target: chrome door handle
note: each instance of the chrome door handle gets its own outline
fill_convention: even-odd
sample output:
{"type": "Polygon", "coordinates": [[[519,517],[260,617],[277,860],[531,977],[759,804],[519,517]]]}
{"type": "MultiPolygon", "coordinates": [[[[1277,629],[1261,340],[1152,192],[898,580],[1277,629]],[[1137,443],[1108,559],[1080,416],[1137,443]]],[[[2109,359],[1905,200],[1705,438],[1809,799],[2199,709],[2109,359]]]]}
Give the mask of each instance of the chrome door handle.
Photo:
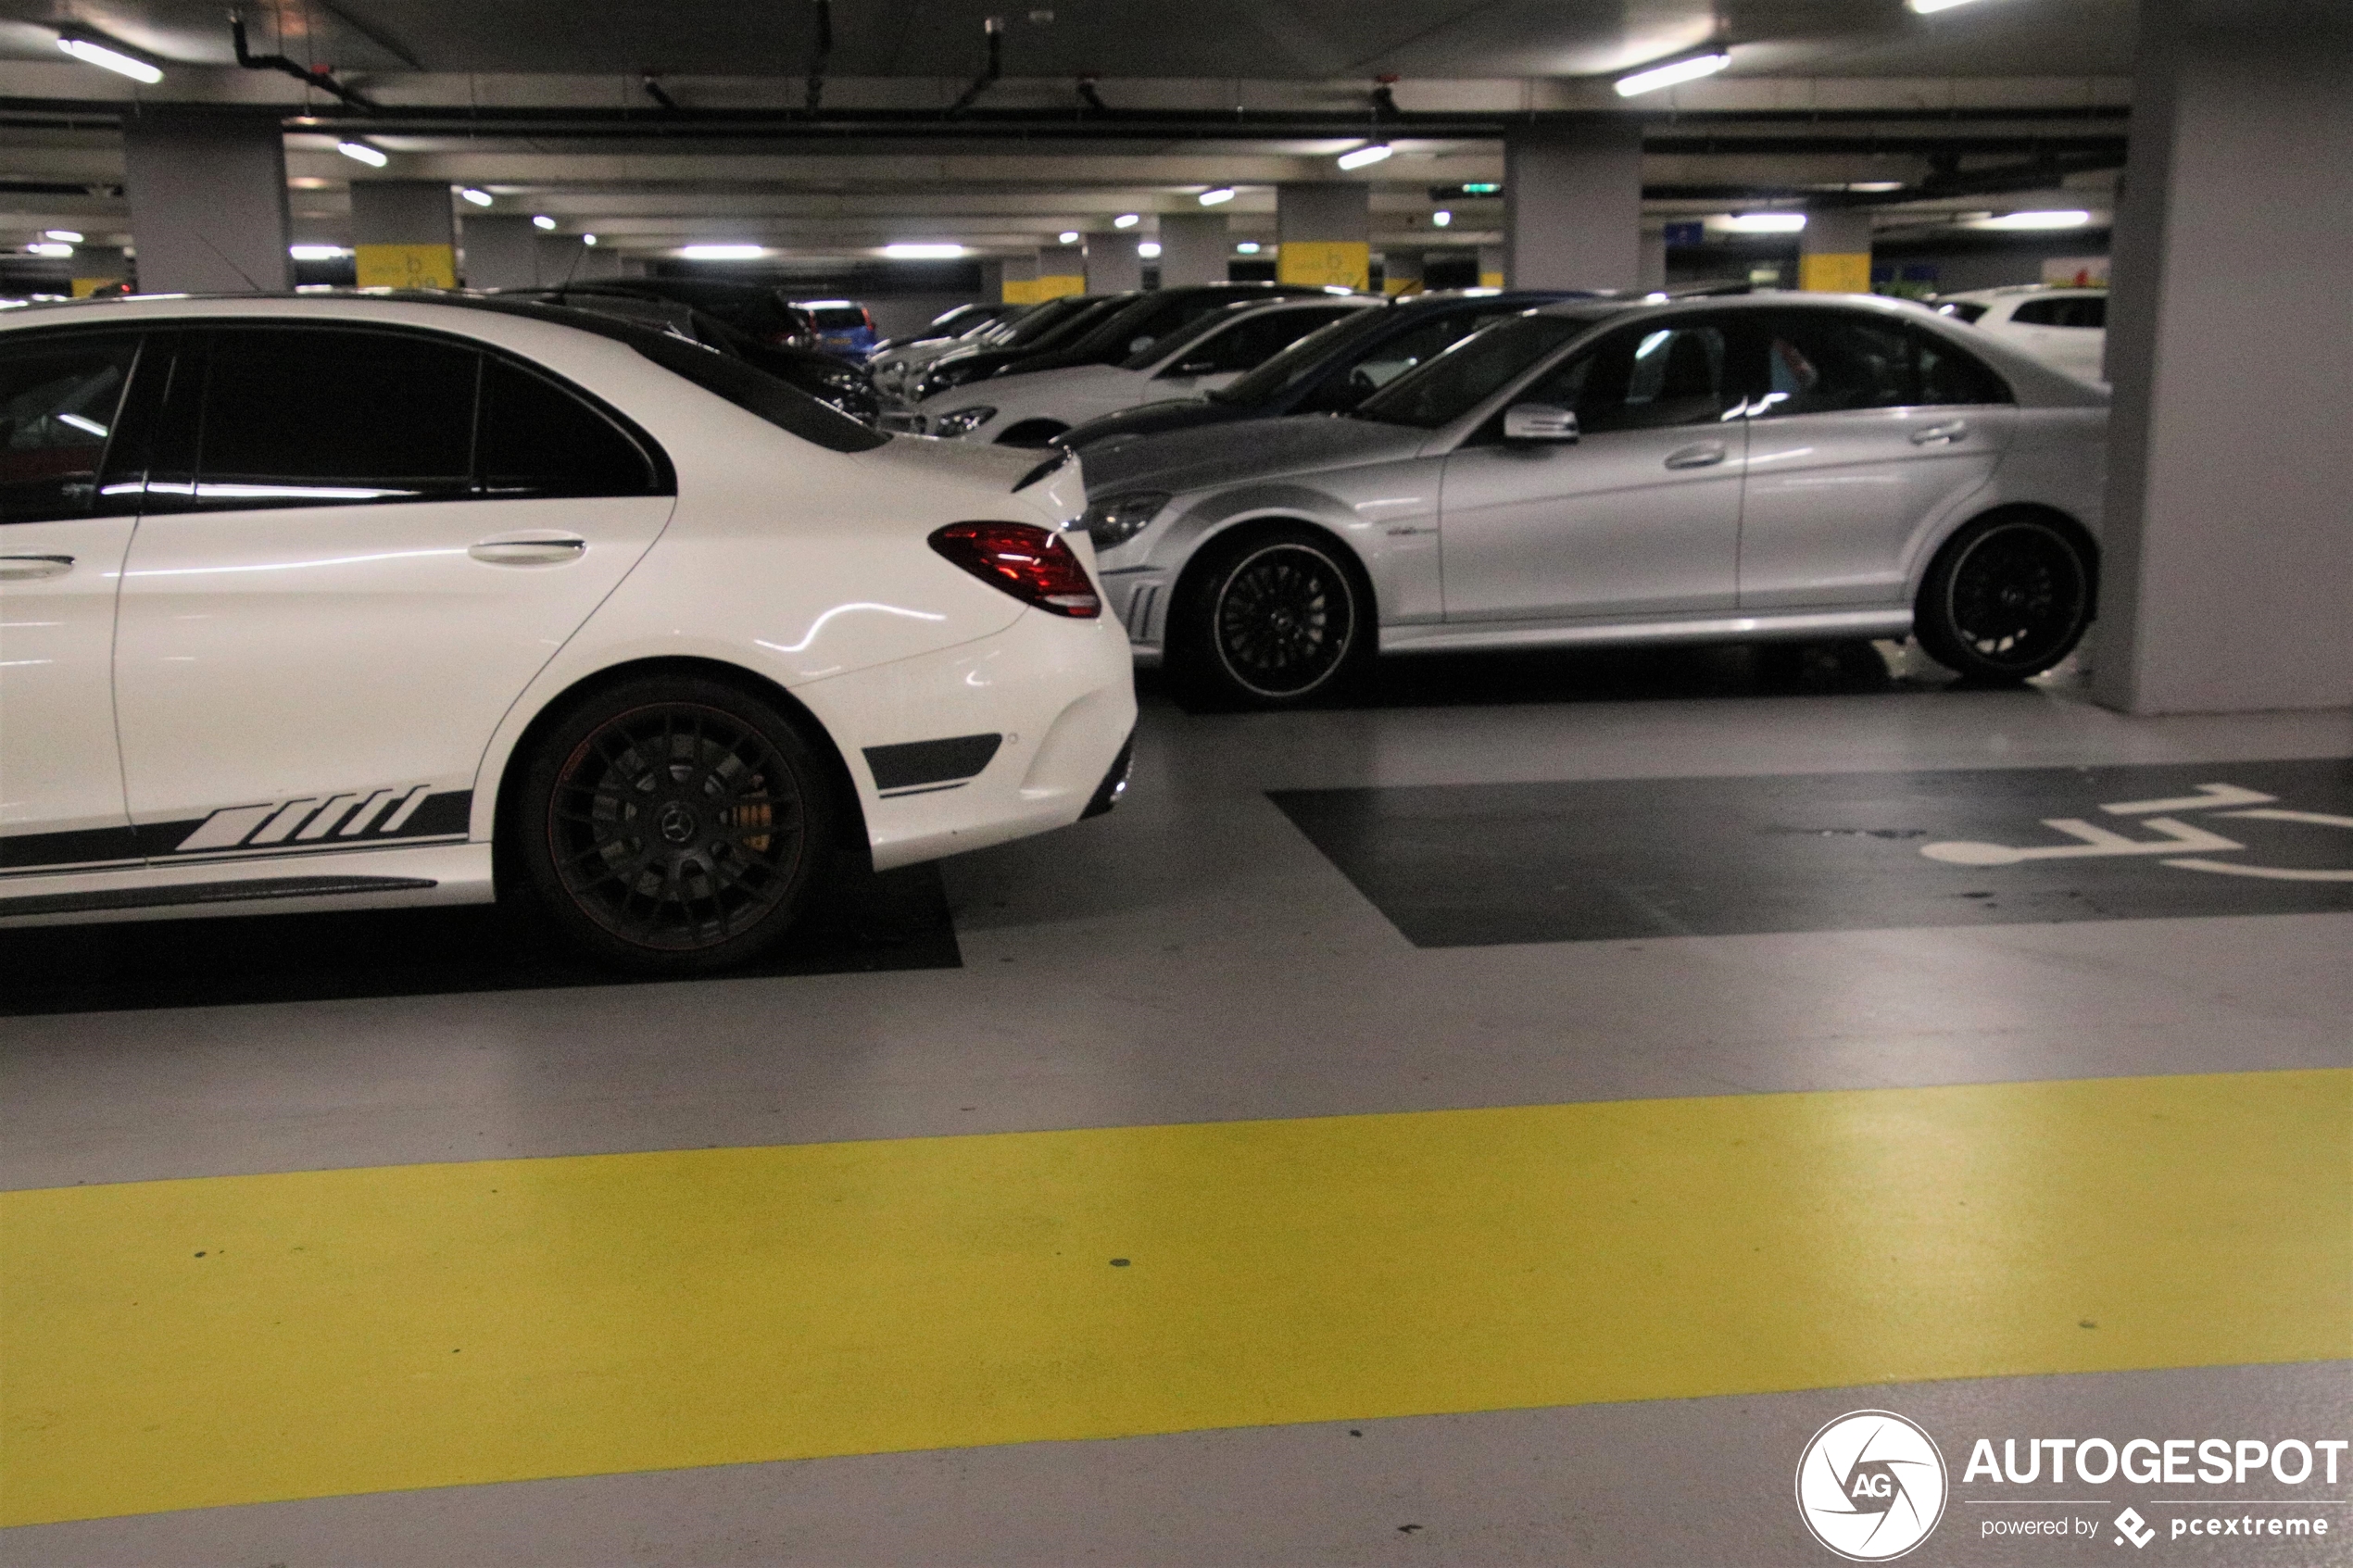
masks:
{"type": "Polygon", "coordinates": [[[492,538],[473,545],[467,552],[472,558],[489,564],[518,565],[557,564],[578,558],[587,548],[586,540],[573,536],[492,538]]]}
{"type": "Polygon", "coordinates": [[[1683,447],[1668,454],[1664,461],[1664,466],[1670,470],[1683,470],[1712,466],[1725,460],[1728,449],[1723,444],[1706,443],[1683,447]]]}
{"type": "Polygon", "coordinates": [[[0,556],[0,581],[24,581],[57,577],[71,570],[76,560],[72,555],[22,554],[0,556]]]}
{"type": "Polygon", "coordinates": [[[1926,427],[1912,433],[1909,438],[1914,445],[1957,443],[1966,438],[1969,428],[1965,420],[1954,420],[1944,423],[1926,427]]]}

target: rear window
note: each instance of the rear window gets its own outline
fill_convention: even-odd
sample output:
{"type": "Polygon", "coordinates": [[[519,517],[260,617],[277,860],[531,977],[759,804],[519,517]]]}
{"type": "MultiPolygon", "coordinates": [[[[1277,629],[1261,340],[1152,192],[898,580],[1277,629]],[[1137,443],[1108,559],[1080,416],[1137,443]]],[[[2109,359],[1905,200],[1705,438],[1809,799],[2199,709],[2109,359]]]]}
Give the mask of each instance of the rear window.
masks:
{"type": "Polygon", "coordinates": [[[2055,295],[2029,299],[2020,304],[2012,313],[2012,320],[2020,324],[2079,329],[2104,329],[2107,297],[2103,295],[2055,295]]]}
{"type": "Polygon", "coordinates": [[[887,444],[890,438],[819,402],[765,371],[711,349],[659,333],[633,334],[627,341],[644,357],[774,426],[828,449],[847,453],[868,451],[887,444]]]}
{"type": "Polygon", "coordinates": [[[829,307],[810,309],[818,329],[827,331],[862,329],[867,324],[863,310],[855,307],[829,307]]]}

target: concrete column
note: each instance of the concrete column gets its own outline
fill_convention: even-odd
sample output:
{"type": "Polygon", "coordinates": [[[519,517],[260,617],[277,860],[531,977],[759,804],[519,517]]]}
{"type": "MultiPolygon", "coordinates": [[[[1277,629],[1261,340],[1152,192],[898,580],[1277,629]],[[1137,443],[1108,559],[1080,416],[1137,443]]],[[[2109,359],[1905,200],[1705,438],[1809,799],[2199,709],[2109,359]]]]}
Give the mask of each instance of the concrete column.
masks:
{"type": "MultiPolygon", "coordinates": [[[[1011,257],[998,264],[998,300],[1009,304],[1028,304],[1037,302],[1039,297],[1038,291],[1038,259],[1035,252],[1027,256],[1011,257]]],[[[984,270],[984,294],[988,277],[984,270]]]]}
{"type": "Polygon", "coordinates": [[[2134,712],[2235,711],[2353,705],[2353,536],[2345,498],[2343,428],[2353,345],[2346,257],[2353,252],[2353,12],[2335,0],[2143,0],[2132,138],[2113,247],[2107,369],[2114,388],[2094,691],[2100,702],[2134,712]]]}
{"type": "Polygon", "coordinates": [[[1383,253],[1383,293],[1392,298],[1403,294],[1423,292],[1425,276],[1423,254],[1414,251],[1390,250],[1383,253]]]}
{"type": "Polygon", "coordinates": [[[261,118],[148,110],[125,118],[123,132],[126,188],[142,288],[148,293],[283,293],[294,286],[283,142],[275,114],[261,118]]]}
{"type": "Polygon", "coordinates": [[[1647,291],[1662,290],[1665,286],[1667,274],[1667,244],[1664,230],[1645,230],[1641,236],[1639,286],[1647,291]]]}
{"type": "Polygon", "coordinates": [[[1038,302],[1088,292],[1088,276],[1084,247],[1077,245],[1040,247],[1037,255],[1037,272],[1034,300],[1038,302]]]}
{"type": "Polygon", "coordinates": [[[1142,285],[1141,259],[1137,251],[1138,236],[1132,232],[1114,231],[1088,234],[1085,245],[1085,293],[1099,295],[1140,289],[1142,285]]]}
{"type": "Polygon", "coordinates": [[[579,235],[537,232],[535,237],[537,275],[540,287],[556,287],[611,273],[600,270],[604,265],[598,248],[585,246],[579,235]]]}
{"type": "Polygon", "coordinates": [[[528,288],[538,284],[538,234],[526,216],[469,214],[462,220],[466,286],[472,289],[528,288]]]}
{"type": "Polygon", "coordinates": [[[75,298],[86,297],[98,289],[129,280],[132,276],[131,265],[122,247],[77,245],[69,263],[71,273],[71,291],[75,298]]]}
{"type": "Polygon", "coordinates": [[[1362,183],[1286,183],[1277,186],[1277,281],[1288,283],[1341,286],[1360,291],[1369,288],[1369,186],[1362,183]]]}
{"type": "Polygon", "coordinates": [[[1227,282],[1228,225],[1225,213],[1164,215],[1159,224],[1161,287],[1167,288],[1227,282]]]}
{"type": "Polygon", "coordinates": [[[1483,245],[1478,249],[1478,287],[1500,288],[1506,286],[1508,257],[1507,246],[1483,245]]]}
{"type": "Polygon", "coordinates": [[[978,299],[983,302],[995,302],[1006,298],[1003,290],[1006,275],[1006,263],[1001,259],[990,258],[980,262],[981,278],[978,299]]]}
{"type": "Polygon", "coordinates": [[[1806,292],[1869,293],[1872,224],[1869,209],[1836,207],[1808,212],[1806,228],[1800,232],[1798,288],[1806,292]]]}
{"type": "Polygon", "coordinates": [[[1632,118],[1598,117],[1587,123],[1531,128],[1505,137],[1506,276],[1514,288],[1631,289],[1641,284],[1642,128],[1632,118]]]}
{"type": "Polygon", "coordinates": [[[449,185],[441,182],[354,180],[350,189],[353,242],[358,285],[362,287],[454,288],[457,283],[455,256],[456,232],[449,185]]]}

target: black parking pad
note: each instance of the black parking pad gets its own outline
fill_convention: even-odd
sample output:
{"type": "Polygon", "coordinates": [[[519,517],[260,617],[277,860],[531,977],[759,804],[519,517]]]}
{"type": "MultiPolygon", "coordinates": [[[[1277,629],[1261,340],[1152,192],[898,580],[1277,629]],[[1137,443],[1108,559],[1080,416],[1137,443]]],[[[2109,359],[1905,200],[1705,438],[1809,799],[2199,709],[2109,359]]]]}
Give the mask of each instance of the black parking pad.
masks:
{"type": "Polygon", "coordinates": [[[2353,910],[2353,759],[2164,765],[1662,779],[1272,792],[1273,800],[1409,941],[1428,947],[1723,935],[2353,910]]]}
{"type": "MultiPolygon", "coordinates": [[[[484,992],[648,983],[588,961],[527,907],[473,906],[19,929],[0,933],[0,1016],[484,992]]],[[[929,863],[875,875],[842,870],[821,890],[809,913],[779,947],[759,961],[694,984],[719,985],[748,978],[962,967],[961,954],[938,871],[929,863]]]]}

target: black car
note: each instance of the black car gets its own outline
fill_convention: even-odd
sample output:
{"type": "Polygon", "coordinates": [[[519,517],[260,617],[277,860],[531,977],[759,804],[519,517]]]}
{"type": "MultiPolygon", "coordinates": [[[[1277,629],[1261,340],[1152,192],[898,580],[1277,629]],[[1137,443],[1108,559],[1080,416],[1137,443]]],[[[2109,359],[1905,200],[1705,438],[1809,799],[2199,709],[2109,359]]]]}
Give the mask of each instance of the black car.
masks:
{"type": "Polygon", "coordinates": [[[496,297],[545,303],[648,325],[754,365],[818,400],[872,427],[879,421],[880,405],[870,377],[862,369],[823,351],[762,340],[740,330],[712,313],[673,299],[648,295],[599,282],[565,288],[498,290],[496,297]]]}
{"type": "Polygon", "coordinates": [[[1017,345],[947,356],[933,364],[909,395],[912,402],[997,374],[1020,374],[1081,365],[1117,364],[1149,347],[1151,344],[1210,313],[1235,303],[1330,292],[1317,286],[1256,282],[1228,282],[1108,295],[1092,312],[1072,318],[1056,332],[1026,347],[1017,345]]]}
{"type": "Polygon", "coordinates": [[[1358,310],[1301,339],[1227,386],[1202,396],[1147,403],[1083,423],[1055,438],[1055,444],[1080,452],[1172,430],[1293,414],[1345,412],[1389,381],[1492,321],[1550,302],[1584,295],[1564,291],[1472,291],[1403,295],[1386,308],[1358,310]]]}
{"type": "Polygon", "coordinates": [[[884,339],[875,345],[875,355],[921,343],[944,341],[972,333],[993,322],[1018,319],[1023,313],[1035,309],[1035,306],[1009,303],[977,303],[957,306],[937,317],[920,332],[884,339]]]}

